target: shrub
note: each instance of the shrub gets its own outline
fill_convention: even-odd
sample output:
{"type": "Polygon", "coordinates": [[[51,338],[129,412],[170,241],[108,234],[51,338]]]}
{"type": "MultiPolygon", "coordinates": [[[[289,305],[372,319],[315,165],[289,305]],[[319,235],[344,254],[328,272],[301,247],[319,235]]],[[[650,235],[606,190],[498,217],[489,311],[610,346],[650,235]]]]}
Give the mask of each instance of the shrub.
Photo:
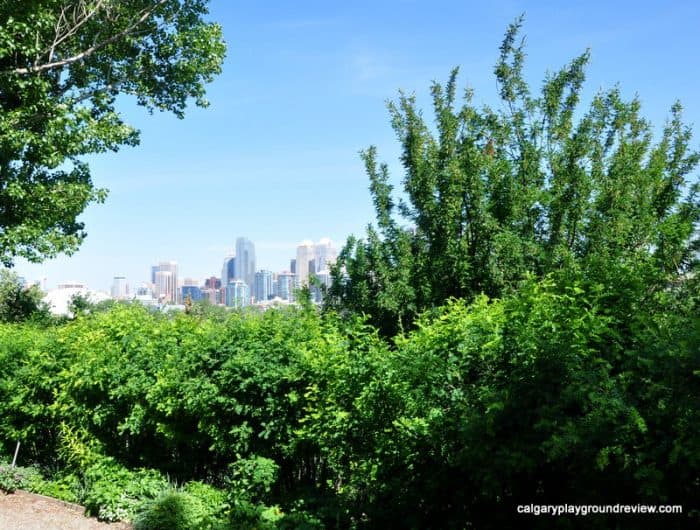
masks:
{"type": "Polygon", "coordinates": [[[141,501],[155,498],[169,487],[167,480],[157,471],[142,469],[132,471],[116,463],[113,459],[105,458],[98,463],[89,468],[85,474],[87,492],[83,502],[89,515],[94,515],[100,520],[110,522],[132,519],[141,501]]]}
{"type": "Polygon", "coordinates": [[[62,500],[67,502],[78,503],[81,499],[81,492],[84,486],[76,475],[71,474],[61,477],[52,478],[51,480],[45,479],[37,481],[26,488],[31,492],[62,500]]]}
{"type": "Polygon", "coordinates": [[[156,498],[142,504],[134,521],[134,530],[207,530],[215,528],[209,509],[200,499],[188,493],[171,490],[163,493],[156,498]]]}
{"type": "Polygon", "coordinates": [[[26,489],[36,482],[41,480],[41,475],[35,468],[27,467],[13,467],[7,464],[0,464],[0,489],[6,493],[12,493],[18,489],[26,489]]]}

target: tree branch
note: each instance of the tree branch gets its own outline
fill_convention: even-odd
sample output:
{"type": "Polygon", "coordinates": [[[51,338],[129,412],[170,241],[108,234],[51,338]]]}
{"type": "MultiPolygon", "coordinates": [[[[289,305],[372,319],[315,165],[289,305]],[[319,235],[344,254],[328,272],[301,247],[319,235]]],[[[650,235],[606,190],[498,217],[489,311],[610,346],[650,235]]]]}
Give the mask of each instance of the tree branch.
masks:
{"type": "Polygon", "coordinates": [[[75,7],[73,25],[68,27],[65,32],[61,35],[61,21],[67,22],[66,15],[66,7],[62,10],[56,25],[56,34],[53,42],[50,47],[44,50],[40,55],[48,52],[48,60],[50,64],[55,54],[55,50],[57,46],[76,33],[78,29],[93,17],[101,8],[105,0],[97,0],[96,4],[92,10],[85,9],[83,13],[78,13],[78,6],[75,7]]]}
{"type": "Polygon", "coordinates": [[[145,22],[154,12],[159,7],[169,0],[160,0],[150,8],[144,10],[138,19],[122,31],[103,41],[92,46],[84,51],[70,57],[57,61],[50,62],[25,68],[15,68],[12,73],[19,75],[24,75],[32,73],[37,73],[56,68],[60,68],[84,59],[102,48],[132,33],[137,27],[145,22]]]}

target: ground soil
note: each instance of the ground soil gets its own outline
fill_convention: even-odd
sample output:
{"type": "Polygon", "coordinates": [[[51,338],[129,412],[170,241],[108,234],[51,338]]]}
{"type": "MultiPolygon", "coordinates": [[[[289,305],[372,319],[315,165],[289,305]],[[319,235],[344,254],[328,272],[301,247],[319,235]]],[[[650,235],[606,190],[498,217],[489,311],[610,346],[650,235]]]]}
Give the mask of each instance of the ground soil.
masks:
{"type": "Polygon", "coordinates": [[[18,491],[12,494],[6,495],[0,492],[0,530],[131,530],[132,526],[124,523],[107,524],[84,516],[84,508],[77,505],[22,491],[18,491]]]}

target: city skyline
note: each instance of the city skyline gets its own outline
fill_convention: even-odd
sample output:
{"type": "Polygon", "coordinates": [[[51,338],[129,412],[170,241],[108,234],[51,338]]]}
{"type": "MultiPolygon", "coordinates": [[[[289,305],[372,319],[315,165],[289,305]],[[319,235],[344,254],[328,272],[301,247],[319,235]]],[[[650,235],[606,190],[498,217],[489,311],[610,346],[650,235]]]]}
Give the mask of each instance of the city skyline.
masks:
{"type": "Polygon", "coordinates": [[[108,293],[113,275],[125,276],[132,284],[160,260],[177,260],[184,275],[202,279],[220,274],[223,257],[235,247],[235,232],[256,242],[257,269],[286,270],[300,240],[330,237],[340,250],[349,235],[364,237],[366,225],[375,219],[368,181],[358,151],[376,144],[379,161],[388,163],[392,184],[399,189],[403,174],[398,147],[385,103],[396,99],[399,88],[416,95],[420,107],[430,113],[430,82],[446,80],[452,68],[459,66],[458,93],[473,87],[476,104],[498,105],[498,90],[492,72],[506,26],[524,11],[526,44],[525,74],[536,90],[547,72],[553,72],[590,47],[591,58],[582,99],[587,102],[598,89],[619,85],[625,99],[639,94],[642,115],[661,128],[675,99],[683,103],[685,123],[700,124],[700,102],[696,97],[700,68],[689,39],[700,16],[700,5],[695,2],[675,2],[672,9],[656,2],[566,4],[553,9],[549,3],[504,1],[478,4],[459,2],[354,2],[350,4],[269,2],[259,5],[213,0],[210,17],[222,25],[229,48],[223,71],[207,88],[208,109],[188,108],[184,121],[159,112],[151,116],[125,96],[118,103],[128,122],[141,130],[140,146],[88,157],[95,185],[111,190],[104,204],[92,204],[81,217],[89,236],[77,253],[33,265],[18,259],[14,271],[31,281],[47,277],[47,288],[79,280],[108,293]]]}
{"type": "MultiPolygon", "coordinates": [[[[161,298],[164,294],[167,302],[174,303],[178,301],[175,292],[185,286],[205,287],[205,283],[214,277],[221,281],[221,286],[224,290],[229,281],[243,280],[244,273],[230,266],[231,261],[235,265],[237,253],[233,252],[223,256],[220,276],[209,274],[202,276],[196,276],[182,270],[177,259],[158,260],[156,264],[151,264],[143,269],[147,272],[136,279],[117,273],[109,277],[109,288],[101,289],[80,278],[74,278],[70,280],[63,280],[54,285],[46,282],[39,282],[39,278],[29,278],[19,275],[29,283],[40,283],[40,287],[45,291],[60,289],[62,285],[75,284],[82,285],[91,290],[107,293],[114,299],[132,298],[140,288],[146,285],[153,290],[154,298],[161,298]]],[[[301,283],[308,282],[309,273],[326,272],[329,264],[334,263],[337,257],[338,250],[329,238],[321,238],[315,243],[310,240],[303,240],[296,245],[297,252],[293,256],[298,256],[299,248],[311,248],[308,255],[313,270],[309,271],[308,265],[306,277],[298,279],[301,283]],[[315,263],[324,261],[325,266],[318,268],[315,263]]],[[[285,275],[290,272],[289,259],[286,266],[277,269],[261,266],[255,267],[250,282],[245,282],[252,296],[256,294],[259,272],[269,273],[276,278],[280,274],[285,275]]],[[[255,255],[255,242],[245,237],[238,237],[236,241],[242,241],[252,246],[252,251],[255,255]]],[[[250,246],[241,246],[248,251],[250,246]]]]}

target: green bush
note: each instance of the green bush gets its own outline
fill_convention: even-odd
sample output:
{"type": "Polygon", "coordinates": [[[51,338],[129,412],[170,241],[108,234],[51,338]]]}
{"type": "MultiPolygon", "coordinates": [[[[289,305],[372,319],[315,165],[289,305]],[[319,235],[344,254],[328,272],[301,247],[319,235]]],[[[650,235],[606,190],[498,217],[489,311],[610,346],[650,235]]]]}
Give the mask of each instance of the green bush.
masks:
{"type": "Polygon", "coordinates": [[[134,520],[134,530],[208,530],[221,527],[216,527],[208,507],[198,498],[186,492],[172,491],[166,491],[153,500],[144,502],[139,509],[134,520]]]}
{"type": "Polygon", "coordinates": [[[204,483],[197,481],[191,481],[184,485],[181,491],[186,494],[201,502],[207,514],[207,520],[210,521],[212,528],[224,528],[230,508],[230,505],[227,500],[227,496],[225,491],[204,483]]]}
{"type": "Polygon", "coordinates": [[[127,469],[107,457],[88,469],[84,476],[87,491],[83,502],[89,515],[97,516],[99,520],[110,522],[132,519],[139,505],[142,501],[155,498],[169,487],[168,481],[159,473],[154,470],[139,469],[134,471],[127,469]]]}
{"type": "Polygon", "coordinates": [[[31,492],[62,500],[67,502],[76,503],[80,502],[81,498],[84,498],[84,494],[82,494],[84,487],[81,481],[76,475],[70,474],[65,476],[39,480],[28,486],[27,489],[31,492]]]}
{"type": "Polygon", "coordinates": [[[35,468],[29,467],[13,467],[8,464],[0,464],[0,489],[6,493],[12,493],[18,489],[29,489],[34,484],[41,481],[41,475],[35,468]]]}

